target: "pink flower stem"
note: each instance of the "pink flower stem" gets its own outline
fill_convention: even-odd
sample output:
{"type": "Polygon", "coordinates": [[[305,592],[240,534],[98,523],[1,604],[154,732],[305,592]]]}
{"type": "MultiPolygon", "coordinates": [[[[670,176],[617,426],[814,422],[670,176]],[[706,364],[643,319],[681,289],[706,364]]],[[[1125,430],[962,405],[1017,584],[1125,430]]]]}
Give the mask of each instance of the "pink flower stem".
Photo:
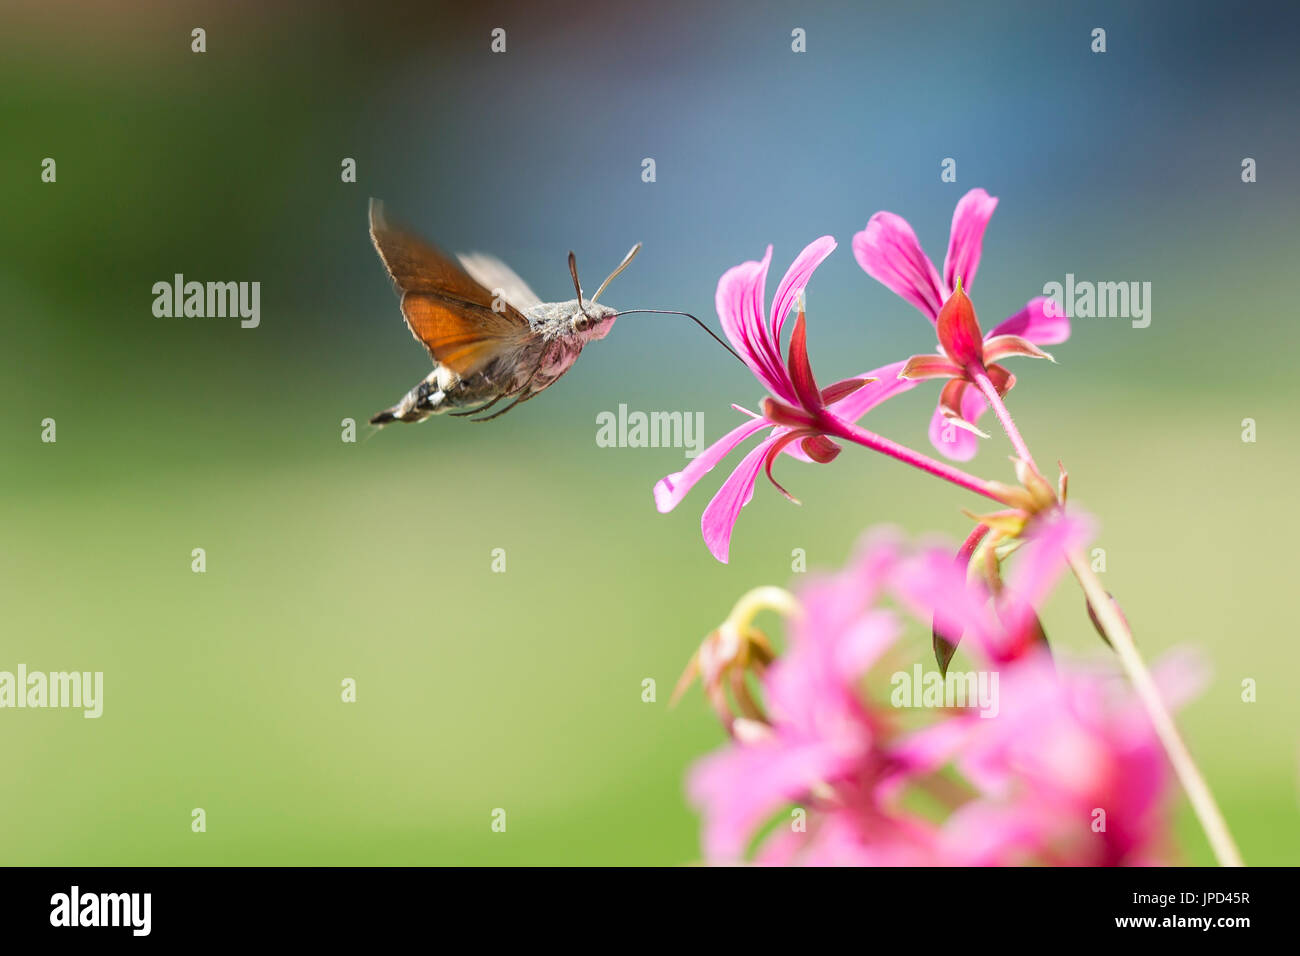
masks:
{"type": "Polygon", "coordinates": [[[845,440],[884,454],[929,474],[943,479],[963,488],[1003,504],[1010,504],[1001,494],[996,485],[924,455],[872,432],[868,431],[828,413],[824,413],[819,424],[824,430],[845,440]]]}
{"type": "Polygon", "coordinates": [[[1011,442],[1018,456],[1025,461],[1036,471],[1039,471],[1029,450],[1002,399],[986,373],[982,369],[977,368],[971,370],[976,385],[986,398],[1011,442]]]}

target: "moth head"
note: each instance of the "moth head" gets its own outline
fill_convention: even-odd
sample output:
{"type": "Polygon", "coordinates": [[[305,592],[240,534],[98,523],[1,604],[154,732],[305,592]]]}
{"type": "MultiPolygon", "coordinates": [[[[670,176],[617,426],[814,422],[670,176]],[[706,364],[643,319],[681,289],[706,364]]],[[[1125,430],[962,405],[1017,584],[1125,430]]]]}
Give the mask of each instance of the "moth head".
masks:
{"type": "Polygon", "coordinates": [[[577,296],[576,305],[577,309],[570,317],[570,327],[573,333],[582,337],[585,342],[605,337],[612,326],[617,313],[615,309],[595,303],[597,298],[603,293],[613,279],[619,275],[630,263],[642,247],[639,242],[627,254],[619,265],[602,283],[590,300],[585,301],[576,267],[576,258],[573,252],[569,252],[569,268],[577,296]]]}
{"type": "Polygon", "coordinates": [[[588,341],[604,338],[612,327],[616,314],[616,309],[589,301],[581,304],[582,308],[571,315],[569,322],[571,331],[588,341]]]}

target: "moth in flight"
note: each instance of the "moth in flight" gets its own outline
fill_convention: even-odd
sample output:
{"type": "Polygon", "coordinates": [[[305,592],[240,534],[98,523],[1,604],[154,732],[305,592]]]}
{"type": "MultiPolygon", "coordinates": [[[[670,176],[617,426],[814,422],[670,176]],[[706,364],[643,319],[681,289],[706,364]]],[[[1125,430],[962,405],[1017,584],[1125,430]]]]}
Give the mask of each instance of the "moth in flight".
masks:
{"type": "MultiPolygon", "coordinates": [[[[570,369],[587,343],[607,336],[617,316],[661,310],[617,310],[596,302],[612,280],[628,266],[641,248],[636,244],[590,298],[585,298],[578,279],[574,254],[569,252],[569,270],[577,297],[569,301],[543,302],[519,276],[497,258],[478,253],[451,257],[409,230],[387,220],[381,201],[369,201],[370,236],[400,296],[400,308],[412,335],[428,349],[435,368],[397,403],[371,417],[371,424],[382,426],[396,421],[413,423],[444,412],[463,417],[487,411],[503,400],[511,400],[502,409],[470,420],[484,421],[496,418],[547,389],[570,369]]],[[[688,315],[726,348],[731,348],[694,317],[688,315]]]]}

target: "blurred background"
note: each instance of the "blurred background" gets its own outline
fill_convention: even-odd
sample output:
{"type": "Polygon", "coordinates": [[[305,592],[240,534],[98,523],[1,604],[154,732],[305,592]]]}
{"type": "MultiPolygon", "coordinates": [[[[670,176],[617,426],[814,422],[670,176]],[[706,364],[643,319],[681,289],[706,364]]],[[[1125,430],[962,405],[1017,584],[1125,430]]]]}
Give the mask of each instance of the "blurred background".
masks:
{"type": "MultiPolygon", "coordinates": [[[[686,462],[682,449],[598,448],[595,415],[616,409],[702,411],[710,442],[740,420],[729,404],[757,402],[759,384],[685,319],[629,315],[544,397],[487,426],[444,418],[370,435],[365,421],[428,373],[366,233],[366,198],[376,195],[446,248],[492,251],[549,299],[571,298],[564,257],[573,248],[590,288],[640,239],[645,251],[604,297],[613,306],[691,310],[712,322],[717,276],[775,244],[769,298],[791,257],[827,232],[841,243],[809,288],[810,353],[825,383],[933,347],[927,322],[855,265],[849,240],[879,208],[907,216],[933,259],[942,262],[954,202],[976,185],[1001,198],[987,235],[974,298],[986,328],[1070,272],[1080,279],[1152,283],[1152,325],[1079,318],[1055,365],[1021,361],[1011,406],[1038,459],[1068,464],[1072,496],[1101,519],[1106,575],[1149,659],[1180,644],[1203,649],[1216,677],[1180,721],[1251,864],[1300,860],[1295,592],[1296,358],[1296,19],[1288,5],[1140,4],[649,4],[407,5],[4,2],[0,37],[0,279],[4,412],[0,419],[0,669],[104,671],[104,717],[25,709],[0,712],[0,860],[12,864],[684,864],[697,859],[698,822],[682,796],[683,773],[723,737],[697,689],[671,712],[665,702],[690,653],[750,586],[792,583],[791,550],[804,548],[811,569],[839,566],[864,528],[885,522],[959,538],[971,497],[859,449],[826,468],[782,462],[780,480],[805,502],[795,508],[762,482],[738,523],[731,565],[716,564],[700,540],[698,517],[725,472],[719,468],[670,516],[655,513],[651,485],[686,462]],[[178,273],[199,281],[260,281],[262,320],[155,318],[151,286],[178,273]],[[342,419],[360,421],[357,443],[340,441],[342,419]],[[357,680],[357,703],[340,703],[342,679],[357,680]],[[42,419],[57,420],[57,444],[40,441],[42,419]],[[1257,160],[1258,182],[1241,182],[1242,158],[1257,160]],[[506,29],[507,53],[489,52],[495,27],[506,29]],[[1094,27],[1108,31],[1105,54],[1090,52],[1094,27]],[[342,159],[356,159],[357,183],[340,181],[342,159]],[[507,833],[491,832],[492,809],[507,810],[507,833]],[[791,53],[793,28],[806,29],[807,53],[791,53]],[[57,160],[57,183],[41,182],[43,158],[57,160]],[[957,160],[957,183],[939,181],[946,157],[957,160]],[[206,29],[207,53],[190,52],[195,27],[206,29]],[[1241,702],[1242,680],[1257,681],[1257,703],[1241,702]],[[507,573],[491,572],[492,549],[505,549],[507,573]],[[190,830],[195,807],[207,811],[207,833],[190,830]],[[642,702],[644,679],[657,681],[657,703],[642,702]]],[[[923,449],[937,387],[921,387],[865,420],[881,433],[923,449]]],[[[1043,616],[1055,644],[1080,656],[1104,653],[1067,581],[1043,616]]],[[[1180,861],[1212,860],[1182,797],[1177,802],[1180,861]]],[[[1006,443],[994,437],[970,468],[1007,481],[1006,443]]],[[[914,633],[915,657],[929,662],[928,634],[914,633]]]]}

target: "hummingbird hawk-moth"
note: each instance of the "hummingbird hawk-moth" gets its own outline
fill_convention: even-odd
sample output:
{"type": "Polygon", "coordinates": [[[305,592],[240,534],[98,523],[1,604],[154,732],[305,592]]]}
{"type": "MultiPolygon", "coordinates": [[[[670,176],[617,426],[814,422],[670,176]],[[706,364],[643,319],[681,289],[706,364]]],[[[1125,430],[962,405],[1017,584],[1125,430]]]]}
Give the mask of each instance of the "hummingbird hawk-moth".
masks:
{"type": "MultiPolygon", "coordinates": [[[[411,334],[428,349],[434,369],[396,404],[371,417],[371,424],[382,426],[396,421],[413,423],[444,412],[457,416],[476,415],[509,398],[513,401],[497,412],[469,420],[485,421],[497,418],[551,386],[570,369],[587,343],[606,337],[618,315],[659,310],[617,310],[596,302],[612,280],[626,268],[641,248],[637,243],[591,297],[584,299],[573,253],[569,252],[569,269],[577,297],[569,301],[543,302],[519,276],[497,258],[478,253],[451,257],[410,231],[387,221],[382,203],[371,199],[369,214],[371,239],[400,296],[400,307],[411,334]]],[[[693,316],[689,316],[729,350],[723,342],[693,316]]]]}

